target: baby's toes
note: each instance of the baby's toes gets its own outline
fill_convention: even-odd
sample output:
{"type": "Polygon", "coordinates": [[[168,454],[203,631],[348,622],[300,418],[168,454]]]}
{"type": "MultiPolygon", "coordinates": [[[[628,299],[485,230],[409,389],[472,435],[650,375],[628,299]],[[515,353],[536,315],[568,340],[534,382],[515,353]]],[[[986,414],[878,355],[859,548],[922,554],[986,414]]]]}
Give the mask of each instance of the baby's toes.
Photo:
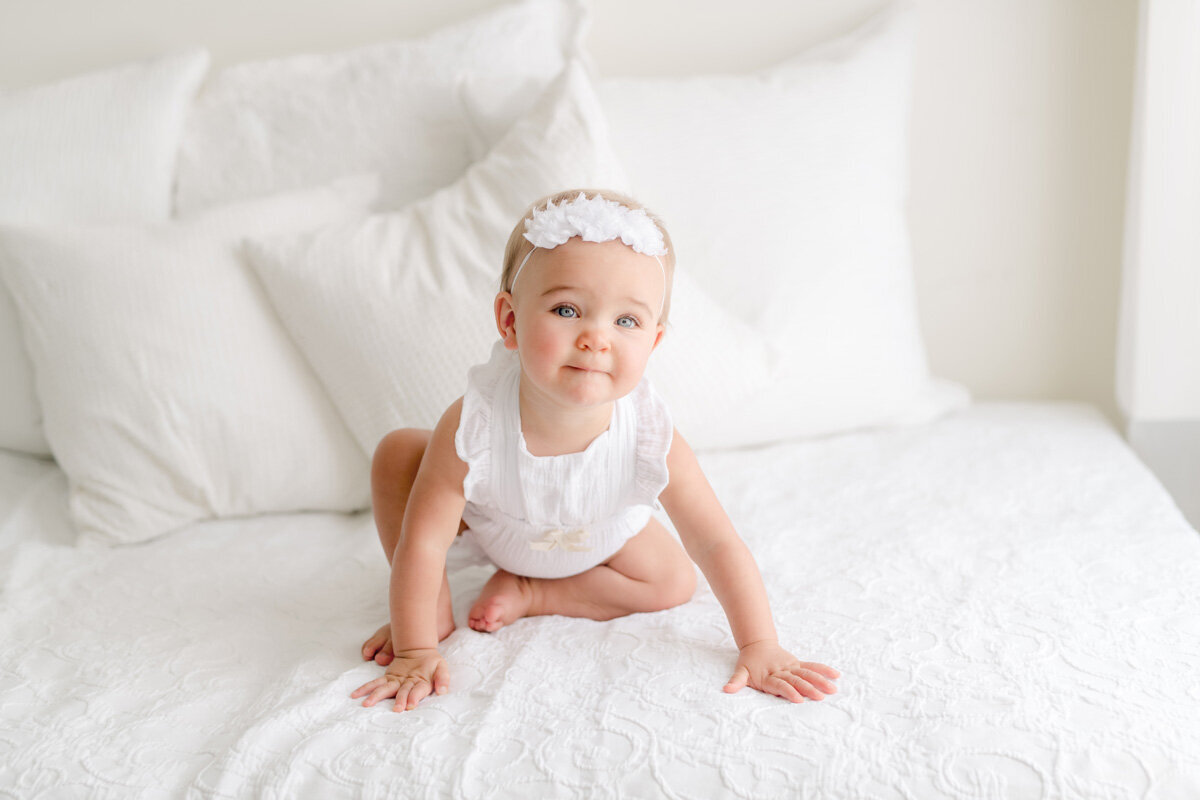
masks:
{"type": "Polygon", "coordinates": [[[390,639],[390,624],[385,624],[378,629],[363,645],[362,650],[363,659],[368,661],[375,659],[376,655],[382,651],[385,647],[390,651],[391,646],[390,639]]]}
{"type": "Polygon", "coordinates": [[[362,650],[361,650],[363,659],[369,661],[373,659],[375,655],[381,648],[382,643],[376,641],[375,636],[363,643],[362,650]]]}
{"type": "Polygon", "coordinates": [[[467,624],[476,631],[491,631],[495,629],[491,626],[496,622],[493,615],[494,605],[491,597],[480,597],[470,609],[470,613],[467,616],[467,624]]]}
{"type": "Polygon", "coordinates": [[[478,603],[468,614],[468,626],[473,630],[480,631],[484,631],[484,620],[479,611],[478,603]]]}
{"type": "Polygon", "coordinates": [[[375,656],[373,661],[382,666],[386,666],[394,660],[394,651],[390,638],[375,656]]]}
{"type": "Polygon", "coordinates": [[[474,630],[482,632],[494,632],[503,626],[503,608],[498,598],[493,597],[479,599],[469,613],[468,625],[474,630]]]}

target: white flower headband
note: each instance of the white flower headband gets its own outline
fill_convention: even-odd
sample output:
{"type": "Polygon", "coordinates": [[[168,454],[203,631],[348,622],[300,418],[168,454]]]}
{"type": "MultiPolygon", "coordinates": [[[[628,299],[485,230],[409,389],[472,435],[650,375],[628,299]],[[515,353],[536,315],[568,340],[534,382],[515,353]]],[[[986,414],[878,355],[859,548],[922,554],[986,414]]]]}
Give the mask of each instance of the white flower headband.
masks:
{"type": "Polygon", "coordinates": [[[665,268],[660,257],[667,252],[662,232],[644,209],[632,209],[619,202],[596,196],[590,199],[582,192],[572,200],[563,200],[557,206],[552,202],[534,211],[530,219],[526,220],[524,238],[534,245],[518,267],[510,284],[509,292],[514,290],[521,272],[536,249],[553,249],[577,235],[585,241],[600,243],[619,239],[636,252],[654,257],[663,274],[664,291],[659,314],[665,306],[666,286],[665,268]]]}

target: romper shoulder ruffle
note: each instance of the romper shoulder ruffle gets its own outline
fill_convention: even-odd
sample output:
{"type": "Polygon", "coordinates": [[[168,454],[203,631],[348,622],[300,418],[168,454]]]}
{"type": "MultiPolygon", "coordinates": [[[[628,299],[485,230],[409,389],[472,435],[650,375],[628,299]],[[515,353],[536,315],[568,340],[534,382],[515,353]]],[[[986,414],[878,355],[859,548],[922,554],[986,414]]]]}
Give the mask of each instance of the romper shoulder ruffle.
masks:
{"type": "Polygon", "coordinates": [[[637,426],[634,503],[655,506],[658,498],[669,482],[667,456],[673,437],[673,422],[667,405],[645,377],[630,395],[634,403],[637,414],[637,426]]]}
{"type": "Polygon", "coordinates": [[[464,498],[469,502],[485,505],[489,500],[488,486],[492,467],[491,427],[497,387],[501,380],[516,364],[516,354],[505,349],[502,342],[496,342],[488,361],[472,367],[468,370],[467,388],[464,394],[459,425],[455,437],[456,454],[469,468],[463,483],[464,498]]]}

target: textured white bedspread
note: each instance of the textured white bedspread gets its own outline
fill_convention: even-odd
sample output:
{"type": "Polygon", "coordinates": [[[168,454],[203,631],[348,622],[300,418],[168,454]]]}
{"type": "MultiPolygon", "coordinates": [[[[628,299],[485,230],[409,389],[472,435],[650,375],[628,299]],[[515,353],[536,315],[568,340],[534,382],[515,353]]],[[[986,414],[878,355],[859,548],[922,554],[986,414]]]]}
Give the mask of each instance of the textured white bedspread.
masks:
{"type": "Polygon", "coordinates": [[[148,544],[112,550],[75,550],[64,513],[65,480],[53,464],[0,456],[0,797],[437,797],[1200,798],[1200,542],[1153,478],[1097,413],[1079,405],[980,405],[928,427],[845,436],[702,458],[709,476],[762,568],[783,643],[799,656],[839,667],[841,692],[825,702],[796,705],[750,691],[722,694],[736,655],[722,611],[704,584],[686,607],[602,623],[554,617],[525,619],[492,635],[467,630],[463,615],[488,572],[469,566],[451,574],[459,628],[442,647],[452,669],[452,691],[403,714],[359,707],[347,694],[382,668],[360,661],[359,644],[384,620],[387,572],[369,516],[295,515],[204,523],[148,544]]]}

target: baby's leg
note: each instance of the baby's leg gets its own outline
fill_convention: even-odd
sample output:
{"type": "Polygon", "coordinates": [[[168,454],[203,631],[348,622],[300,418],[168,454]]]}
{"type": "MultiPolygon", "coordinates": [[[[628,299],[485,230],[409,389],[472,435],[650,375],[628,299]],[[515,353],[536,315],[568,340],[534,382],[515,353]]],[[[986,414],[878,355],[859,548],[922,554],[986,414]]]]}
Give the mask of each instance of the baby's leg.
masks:
{"type": "Polygon", "coordinates": [[[632,613],[662,610],[682,604],[692,597],[696,586],[695,570],[690,559],[680,545],[657,520],[651,519],[647,527],[631,539],[607,562],[577,575],[560,579],[540,579],[517,576],[499,569],[486,584],[469,614],[469,627],[481,631],[493,631],[522,617],[550,614],[606,620],[632,613]]]}
{"type": "MultiPolygon", "coordinates": [[[[420,464],[431,435],[431,431],[416,429],[398,429],[385,436],[376,449],[372,463],[372,508],[377,529],[387,562],[391,563],[399,539],[406,506],[420,464]]],[[[382,665],[388,665],[393,659],[390,623],[382,625],[363,645],[362,652],[364,660],[373,660],[382,665]]],[[[438,600],[438,640],[444,639],[455,629],[448,579],[445,571],[438,600]]]]}

